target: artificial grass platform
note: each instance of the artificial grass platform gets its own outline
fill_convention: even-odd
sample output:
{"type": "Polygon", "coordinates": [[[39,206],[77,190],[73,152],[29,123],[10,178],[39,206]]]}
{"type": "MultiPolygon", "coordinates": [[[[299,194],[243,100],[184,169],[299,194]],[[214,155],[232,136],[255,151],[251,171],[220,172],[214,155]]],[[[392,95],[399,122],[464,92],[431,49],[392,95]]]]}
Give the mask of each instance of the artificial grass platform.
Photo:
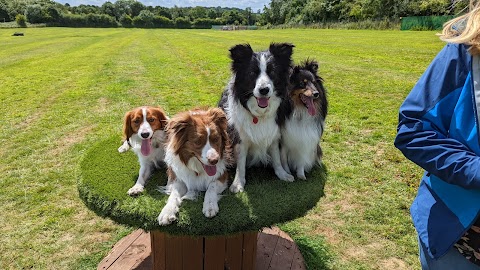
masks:
{"type": "MultiPolygon", "coordinates": [[[[158,225],[157,218],[165,204],[168,196],[157,191],[157,187],[166,184],[167,180],[165,169],[161,169],[150,178],[143,193],[137,197],[130,197],[127,193],[128,189],[133,186],[138,176],[139,165],[135,154],[131,151],[121,154],[117,150],[121,143],[117,136],[113,136],[92,146],[85,155],[81,163],[81,174],[78,185],[79,193],[87,206],[101,216],[108,217],[119,223],[141,228],[147,230],[158,230],[172,234],[193,235],[224,235],[246,231],[255,231],[274,224],[291,220],[302,216],[315,205],[323,194],[326,177],[325,168],[316,167],[312,172],[307,175],[307,180],[297,180],[292,183],[285,182],[278,179],[271,168],[251,168],[247,170],[245,192],[234,194],[225,189],[219,203],[220,212],[214,218],[207,218],[202,214],[203,199],[204,193],[195,201],[184,200],[180,208],[177,222],[167,226],[158,225]]],[[[230,174],[230,184],[234,176],[234,170],[230,174]]]]}

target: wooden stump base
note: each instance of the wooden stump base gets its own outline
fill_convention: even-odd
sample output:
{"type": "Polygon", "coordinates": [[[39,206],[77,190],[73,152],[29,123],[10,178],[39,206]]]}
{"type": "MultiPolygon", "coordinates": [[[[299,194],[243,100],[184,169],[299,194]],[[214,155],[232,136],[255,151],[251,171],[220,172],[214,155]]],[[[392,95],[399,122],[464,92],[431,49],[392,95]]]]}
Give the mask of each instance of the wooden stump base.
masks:
{"type": "Polygon", "coordinates": [[[138,230],[127,236],[117,243],[107,257],[102,260],[97,269],[107,270],[120,269],[130,269],[145,270],[156,269],[174,270],[178,269],[213,270],[274,270],[305,269],[303,258],[297,246],[290,237],[276,227],[266,228],[259,233],[254,232],[215,237],[204,237],[174,236],[157,231],[149,232],[138,230]]]}

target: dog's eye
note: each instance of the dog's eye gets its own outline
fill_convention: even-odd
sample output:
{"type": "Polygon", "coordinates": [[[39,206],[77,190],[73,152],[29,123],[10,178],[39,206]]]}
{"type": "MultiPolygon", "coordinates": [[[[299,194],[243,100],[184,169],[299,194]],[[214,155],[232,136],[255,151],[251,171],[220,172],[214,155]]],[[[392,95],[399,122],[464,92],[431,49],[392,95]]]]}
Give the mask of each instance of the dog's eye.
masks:
{"type": "Polygon", "coordinates": [[[135,119],[134,122],[136,124],[140,124],[140,120],[139,119],[135,119]]]}
{"type": "Polygon", "coordinates": [[[305,87],[305,84],[302,80],[299,84],[300,87],[303,88],[305,87]]]}
{"type": "Polygon", "coordinates": [[[218,137],[211,137],[210,140],[211,143],[217,143],[218,141],[218,137]]]}
{"type": "Polygon", "coordinates": [[[154,118],[150,118],[146,120],[150,123],[152,123],[156,120],[154,118]]]}

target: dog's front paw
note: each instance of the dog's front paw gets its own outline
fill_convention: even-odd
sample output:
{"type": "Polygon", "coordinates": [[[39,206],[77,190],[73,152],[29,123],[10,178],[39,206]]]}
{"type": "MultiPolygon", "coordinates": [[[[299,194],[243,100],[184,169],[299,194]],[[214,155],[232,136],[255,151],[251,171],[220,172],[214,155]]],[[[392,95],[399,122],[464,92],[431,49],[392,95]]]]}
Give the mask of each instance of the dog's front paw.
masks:
{"type": "Polygon", "coordinates": [[[306,177],[304,172],[298,173],[297,171],[297,175],[298,179],[307,180],[307,177],[306,177]]]}
{"type": "Polygon", "coordinates": [[[159,226],[160,225],[165,226],[163,225],[168,225],[177,220],[176,213],[179,212],[174,210],[176,209],[170,209],[172,208],[165,206],[158,217],[159,226]]]}
{"type": "Polygon", "coordinates": [[[279,179],[285,181],[289,182],[293,182],[295,180],[293,176],[285,171],[283,170],[281,171],[275,171],[276,174],[279,179]]]}
{"type": "Polygon", "coordinates": [[[203,214],[208,218],[214,217],[219,211],[218,203],[213,201],[205,201],[203,205],[203,214]]]}
{"type": "Polygon", "coordinates": [[[118,150],[119,153],[123,153],[128,151],[130,147],[129,146],[126,140],[122,145],[122,146],[119,147],[118,150]]]}
{"type": "Polygon", "coordinates": [[[135,184],[133,187],[128,190],[127,194],[131,196],[137,195],[143,192],[144,188],[144,186],[139,184],[135,184]]]}
{"type": "Polygon", "coordinates": [[[307,179],[305,175],[305,172],[302,170],[297,170],[297,178],[304,180],[305,180],[307,179]]]}
{"type": "Polygon", "coordinates": [[[244,190],[244,185],[238,182],[234,181],[231,185],[230,188],[229,188],[232,193],[236,193],[243,192],[244,190]]]}

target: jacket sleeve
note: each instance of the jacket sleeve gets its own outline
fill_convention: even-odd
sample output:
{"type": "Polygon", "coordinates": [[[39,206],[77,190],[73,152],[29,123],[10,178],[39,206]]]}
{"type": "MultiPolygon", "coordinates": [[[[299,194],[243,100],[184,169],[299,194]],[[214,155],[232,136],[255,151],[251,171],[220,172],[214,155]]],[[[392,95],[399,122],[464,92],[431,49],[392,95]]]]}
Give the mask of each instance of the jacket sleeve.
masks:
{"type": "Polygon", "coordinates": [[[464,45],[447,44],[435,58],[409,94],[400,108],[399,115],[399,121],[395,145],[406,157],[430,173],[451,184],[455,184],[467,188],[480,188],[480,158],[470,149],[459,141],[449,137],[449,129],[455,107],[469,74],[470,58],[464,45]]]}

